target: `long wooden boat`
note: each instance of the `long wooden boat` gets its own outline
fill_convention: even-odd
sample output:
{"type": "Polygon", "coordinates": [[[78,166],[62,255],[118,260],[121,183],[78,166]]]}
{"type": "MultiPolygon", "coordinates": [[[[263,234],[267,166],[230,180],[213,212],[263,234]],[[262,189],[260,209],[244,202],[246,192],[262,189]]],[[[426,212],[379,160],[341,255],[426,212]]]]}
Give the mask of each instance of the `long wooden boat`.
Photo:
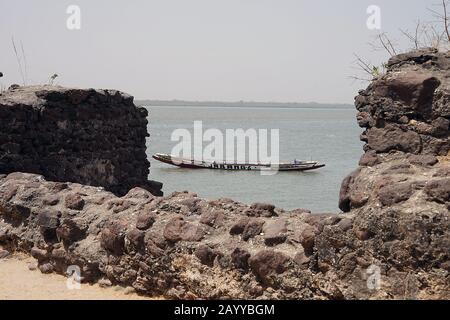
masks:
{"type": "Polygon", "coordinates": [[[324,167],[326,165],[321,164],[316,161],[303,161],[295,160],[291,163],[278,163],[274,164],[268,163],[241,163],[226,161],[221,162],[189,159],[172,156],[167,154],[158,153],[151,156],[155,159],[161,162],[172,165],[184,168],[201,169],[237,170],[256,171],[268,170],[285,171],[305,171],[312,170],[324,167]]]}

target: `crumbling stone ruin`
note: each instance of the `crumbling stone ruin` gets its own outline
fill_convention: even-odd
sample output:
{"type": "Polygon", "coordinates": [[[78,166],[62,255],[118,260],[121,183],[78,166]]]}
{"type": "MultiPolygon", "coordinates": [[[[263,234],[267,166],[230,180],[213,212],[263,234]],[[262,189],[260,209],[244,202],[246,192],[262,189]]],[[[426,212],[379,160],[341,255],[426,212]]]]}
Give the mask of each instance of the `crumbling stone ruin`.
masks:
{"type": "MultiPolygon", "coordinates": [[[[112,283],[131,287],[143,294],[183,299],[366,299],[449,299],[450,197],[449,129],[450,111],[449,97],[450,53],[439,53],[431,49],[412,52],[391,58],[387,73],[373,81],[356,99],[359,125],[367,129],[360,138],[367,143],[358,169],[345,178],[342,184],[339,205],[343,212],[338,214],[311,213],[305,209],[287,211],[262,203],[247,205],[228,199],[204,200],[189,192],[178,192],[165,197],[158,197],[139,187],[131,189],[122,197],[100,188],[44,178],[40,175],[16,172],[0,175],[0,244],[8,251],[22,250],[29,253],[37,259],[41,271],[64,273],[70,264],[81,267],[83,280],[93,282],[104,278],[112,283]]],[[[37,119],[24,117],[19,120],[10,120],[29,123],[37,119]]],[[[64,90],[60,99],[65,100],[71,95],[64,90]]],[[[12,101],[15,94],[7,93],[12,101]]]]}
{"type": "Polygon", "coordinates": [[[14,86],[0,96],[0,173],[22,172],[37,173],[52,181],[73,182],[102,187],[119,195],[124,195],[132,188],[137,186],[145,188],[157,195],[161,195],[161,184],[147,181],[150,164],[146,158],[147,114],[146,109],[136,107],[133,103],[133,97],[115,90],[70,89],[54,86],[38,86],[22,87],[14,86]]]}

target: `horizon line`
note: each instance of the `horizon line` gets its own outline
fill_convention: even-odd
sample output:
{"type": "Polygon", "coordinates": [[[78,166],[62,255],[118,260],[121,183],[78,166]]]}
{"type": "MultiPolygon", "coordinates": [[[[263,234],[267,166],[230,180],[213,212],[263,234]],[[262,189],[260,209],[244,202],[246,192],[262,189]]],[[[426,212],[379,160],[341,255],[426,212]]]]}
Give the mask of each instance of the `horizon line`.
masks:
{"type": "Polygon", "coordinates": [[[136,103],[140,102],[141,103],[145,102],[170,103],[178,103],[201,104],[205,104],[209,103],[218,104],[261,104],[284,105],[304,105],[308,104],[313,105],[327,105],[350,106],[354,106],[354,103],[346,102],[348,103],[342,102],[315,102],[317,101],[300,102],[288,101],[290,102],[270,101],[238,100],[231,101],[217,100],[195,100],[173,99],[142,99],[134,98],[136,103]]]}

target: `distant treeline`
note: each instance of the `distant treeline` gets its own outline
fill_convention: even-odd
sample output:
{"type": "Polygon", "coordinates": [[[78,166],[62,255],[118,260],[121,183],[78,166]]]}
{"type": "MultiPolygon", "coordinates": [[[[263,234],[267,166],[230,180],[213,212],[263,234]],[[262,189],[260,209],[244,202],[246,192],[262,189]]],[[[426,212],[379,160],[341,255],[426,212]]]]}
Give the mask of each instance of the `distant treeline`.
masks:
{"type": "Polygon", "coordinates": [[[354,106],[350,104],[341,104],[337,103],[333,104],[327,104],[312,102],[305,103],[289,102],[264,102],[242,101],[233,102],[211,101],[196,101],[174,100],[136,100],[135,104],[139,106],[189,106],[212,107],[271,107],[294,108],[334,108],[338,107],[349,108],[354,108],[354,106]]]}

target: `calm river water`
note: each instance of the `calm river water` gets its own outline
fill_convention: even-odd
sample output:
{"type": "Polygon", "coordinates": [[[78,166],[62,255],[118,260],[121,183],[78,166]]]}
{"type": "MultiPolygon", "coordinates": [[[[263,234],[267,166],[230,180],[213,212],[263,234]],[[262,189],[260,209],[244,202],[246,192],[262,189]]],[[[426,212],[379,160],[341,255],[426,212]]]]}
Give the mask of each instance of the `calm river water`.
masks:
{"type": "Polygon", "coordinates": [[[357,125],[355,118],[356,112],[354,108],[337,106],[333,107],[271,108],[204,107],[149,107],[149,131],[151,135],[148,141],[148,154],[151,164],[150,178],[164,183],[163,192],[167,195],[174,191],[189,190],[204,198],[213,199],[226,197],[246,203],[267,202],[286,209],[307,208],[315,212],[337,212],[338,195],[341,182],[346,175],[356,168],[359,158],[362,153],[362,144],[358,138],[361,130],[357,125]],[[326,167],[310,172],[280,172],[276,175],[264,176],[258,172],[184,169],[161,163],[151,158],[154,153],[170,153],[176,142],[171,141],[171,134],[175,129],[184,128],[193,132],[193,125],[196,120],[203,121],[203,130],[216,127],[225,133],[225,129],[279,129],[280,143],[280,160],[291,161],[295,158],[305,160],[313,159],[325,163],[326,167]]]}

